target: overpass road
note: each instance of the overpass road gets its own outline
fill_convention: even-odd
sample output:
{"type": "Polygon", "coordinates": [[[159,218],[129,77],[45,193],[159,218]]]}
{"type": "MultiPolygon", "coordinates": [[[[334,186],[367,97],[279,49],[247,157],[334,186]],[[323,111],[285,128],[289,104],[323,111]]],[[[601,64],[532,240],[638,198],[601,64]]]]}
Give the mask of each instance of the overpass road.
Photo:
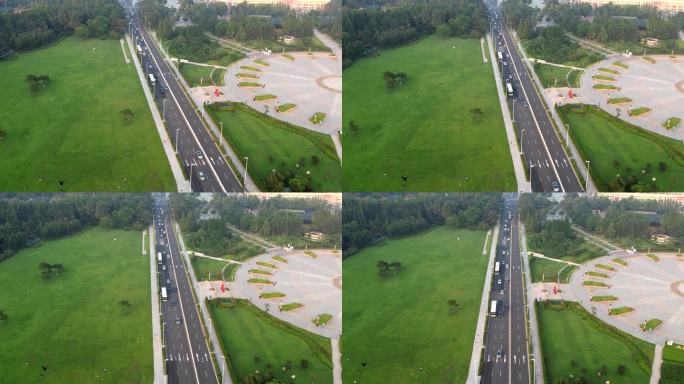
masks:
{"type": "Polygon", "coordinates": [[[513,113],[513,118],[521,144],[521,151],[524,155],[526,166],[530,172],[532,190],[536,192],[582,192],[583,188],[561,143],[542,99],[535,89],[532,78],[518,51],[517,47],[505,22],[502,13],[495,0],[488,0],[487,4],[489,8],[491,30],[496,50],[502,54],[502,59],[498,60],[503,80],[511,84],[513,92],[506,90],[513,113]]]}
{"type": "Polygon", "coordinates": [[[218,379],[198,313],[197,305],[192,294],[185,267],[182,261],[175,233],[172,228],[168,205],[166,200],[160,199],[155,202],[155,213],[154,220],[157,256],[161,253],[161,261],[158,261],[158,269],[160,290],[164,287],[167,293],[167,298],[162,297],[161,307],[166,368],[166,372],[169,384],[189,384],[193,383],[212,384],[218,384],[218,379]]]}
{"type": "Polygon", "coordinates": [[[191,190],[198,192],[243,192],[243,187],[202,121],[196,111],[196,107],[183,90],[170,64],[165,61],[154,41],[137,15],[134,8],[127,7],[127,16],[133,41],[137,45],[136,50],[148,83],[153,91],[154,98],[167,125],[170,139],[174,145],[182,167],[190,180],[191,190]],[[150,75],[154,78],[153,82],[150,75]]]}
{"type": "Polygon", "coordinates": [[[486,384],[530,384],[526,318],[524,296],[524,285],[518,235],[518,229],[517,194],[504,194],[504,204],[500,216],[500,229],[497,250],[495,261],[499,265],[498,272],[496,266],[490,292],[490,302],[496,302],[495,306],[490,304],[489,320],[485,337],[485,347],[484,360],[481,383],[486,384]]]}

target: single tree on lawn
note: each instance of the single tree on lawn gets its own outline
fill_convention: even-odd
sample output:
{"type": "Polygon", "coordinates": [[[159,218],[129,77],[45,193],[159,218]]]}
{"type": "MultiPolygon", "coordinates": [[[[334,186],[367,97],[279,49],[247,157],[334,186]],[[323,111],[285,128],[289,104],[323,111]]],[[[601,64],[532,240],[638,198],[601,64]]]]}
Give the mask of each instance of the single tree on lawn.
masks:
{"type": "Polygon", "coordinates": [[[302,368],[305,369],[307,369],[309,366],[309,361],[306,359],[301,359],[301,363],[300,363],[302,368]]]}
{"type": "Polygon", "coordinates": [[[7,321],[8,319],[8,315],[6,314],[4,309],[0,309],[0,321],[7,321]]]}
{"type": "Polygon", "coordinates": [[[447,302],[447,303],[449,307],[449,313],[453,315],[454,314],[457,312],[460,305],[455,299],[449,299],[447,302]]]}
{"type": "Polygon", "coordinates": [[[129,125],[131,124],[134,114],[132,110],[127,108],[120,111],[120,112],[129,125]]]}
{"type": "Polygon", "coordinates": [[[472,117],[474,121],[479,123],[483,118],[483,111],[479,108],[472,108],[470,111],[472,115],[472,117]]]}
{"type": "Polygon", "coordinates": [[[0,127],[0,140],[4,139],[5,138],[7,134],[5,130],[0,127]]]}
{"type": "Polygon", "coordinates": [[[352,120],[349,122],[349,126],[348,128],[350,132],[354,135],[358,134],[360,127],[355,123],[356,122],[352,120]]]}

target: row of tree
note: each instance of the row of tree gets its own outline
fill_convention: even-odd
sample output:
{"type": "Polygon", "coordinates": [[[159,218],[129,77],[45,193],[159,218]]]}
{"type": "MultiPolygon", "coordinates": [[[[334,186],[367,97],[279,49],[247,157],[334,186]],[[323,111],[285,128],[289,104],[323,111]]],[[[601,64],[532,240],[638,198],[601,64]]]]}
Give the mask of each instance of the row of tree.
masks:
{"type": "Polygon", "coordinates": [[[43,240],[47,240],[73,234],[98,224],[106,228],[116,228],[142,230],[148,226],[152,217],[152,200],[148,194],[26,194],[6,195],[0,198],[0,262],[19,250],[43,240]]]}
{"type": "Polygon", "coordinates": [[[476,193],[478,194],[459,193],[457,194],[361,194],[345,195],[342,223],[344,257],[347,257],[372,244],[386,237],[398,237],[418,233],[439,225],[445,224],[453,228],[488,229],[496,224],[502,197],[498,194],[476,193]]]}
{"type": "Polygon", "coordinates": [[[460,0],[456,1],[436,0],[424,0],[383,9],[373,8],[363,8],[357,9],[344,5],[342,11],[343,66],[350,66],[353,61],[378,49],[392,47],[412,42],[423,36],[437,32],[444,36],[473,37],[481,37],[488,29],[487,12],[483,2],[478,0],[460,0]]]}
{"type": "Polygon", "coordinates": [[[75,33],[78,37],[111,38],[119,38],[126,27],[126,23],[122,6],[115,0],[53,0],[49,1],[30,1],[21,12],[0,12],[0,52],[7,49],[20,50],[30,50],[53,43],[61,38],[75,33]]]}

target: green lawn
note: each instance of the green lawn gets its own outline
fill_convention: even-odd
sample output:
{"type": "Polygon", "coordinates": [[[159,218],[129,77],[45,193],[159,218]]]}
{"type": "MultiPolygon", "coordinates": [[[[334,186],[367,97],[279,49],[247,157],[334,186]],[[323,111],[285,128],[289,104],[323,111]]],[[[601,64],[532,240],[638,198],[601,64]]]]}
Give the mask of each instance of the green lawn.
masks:
{"type": "Polygon", "coordinates": [[[511,191],[517,189],[491,65],[483,63],[479,39],[448,39],[432,36],[415,44],[382,52],[378,57],[359,60],[343,72],[343,127],[345,150],[344,191],[511,191]],[[384,71],[405,72],[409,79],[398,88],[388,89],[383,78],[384,71]],[[480,120],[470,111],[478,107],[483,113],[480,120]],[[357,132],[349,128],[351,121],[358,127],[357,132]]]}
{"type": "Polygon", "coordinates": [[[567,68],[541,64],[535,64],[534,67],[535,71],[539,77],[542,85],[548,88],[556,86],[560,87],[564,87],[568,85],[568,80],[566,80],[566,76],[570,73],[569,79],[571,87],[579,87],[580,76],[575,75],[582,72],[582,71],[571,70],[567,68]]]}
{"type": "Polygon", "coordinates": [[[616,184],[610,182],[619,174],[623,179],[632,176],[644,184],[649,185],[654,184],[657,191],[675,191],[684,189],[684,143],[653,134],[616,118],[595,107],[585,106],[565,106],[558,109],[562,119],[571,126],[571,133],[575,144],[585,160],[590,160],[592,177],[600,191],[607,191],[618,188],[616,184]],[[665,164],[665,171],[660,170],[660,161],[665,164]]]}
{"type": "Polygon", "coordinates": [[[558,277],[558,272],[563,268],[561,275],[560,274],[561,283],[568,283],[576,267],[574,266],[539,258],[531,257],[529,259],[530,264],[531,276],[533,282],[556,282],[558,277]]]}
{"type": "Polygon", "coordinates": [[[119,40],[83,40],[69,38],[52,47],[19,54],[18,60],[0,63],[0,126],[7,134],[0,142],[0,170],[0,191],[128,191],[171,191],[177,189],[133,64],[125,64],[119,40]],[[51,83],[36,95],[32,95],[24,78],[29,74],[50,76],[51,83]],[[135,115],[129,125],[120,112],[124,109],[131,109],[135,115]]]}
{"type": "Polygon", "coordinates": [[[212,78],[217,85],[222,86],[224,83],[224,77],[225,69],[215,69],[212,67],[208,67],[190,64],[179,64],[179,71],[191,87],[202,86],[207,86],[211,85],[211,80],[212,78]]]}
{"type": "Polygon", "coordinates": [[[141,256],[141,233],[137,231],[112,231],[95,228],[78,235],[44,243],[41,247],[24,250],[0,263],[0,306],[9,315],[9,320],[0,326],[0,370],[3,383],[74,383],[78,382],[149,383],[153,380],[149,258],[141,256]],[[50,280],[42,280],[38,265],[43,261],[51,264],[60,263],[64,265],[64,272],[50,280]],[[119,300],[128,300],[132,305],[131,313],[123,314],[119,300]],[[42,364],[48,364],[47,378],[41,378],[42,364]]]}
{"type": "Polygon", "coordinates": [[[486,235],[484,231],[453,230],[442,227],[421,235],[386,241],[386,245],[367,248],[343,261],[345,292],[343,296],[344,317],[342,343],[344,360],[343,381],[349,383],[462,383],[466,380],[484,281],[487,258],[481,254],[486,235]],[[403,270],[388,278],[379,278],[375,263],[380,260],[401,262],[403,270]],[[447,302],[453,298],[460,306],[455,314],[450,314],[447,302]]]}
{"type": "MultiPolygon", "coordinates": [[[[217,260],[211,259],[195,256],[191,256],[191,261],[197,280],[201,281],[204,280],[209,280],[210,275],[212,280],[221,280],[221,272],[228,262],[222,262],[217,260]]],[[[228,271],[226,271],[226,278],[228,275],[228,271]]]]}
{"type": "MultiPolygon", "coordinates": [[[[236,304],[211,300],[209,306],[225,352],[229,357],[232,370],[241,383],[245,383],[245,376],[256,370],[263,372],[272,371],[281,382],[288,383],[291,375],[295,374],[297,383],[332,383],[332,368],[330,340],[290,325],[269,315],[243,300],[236,304]],[[288,360],[292,362],[292,369],[284,373],[281,368],[288,360]],[[302,369],[301,359],[306,359],[310,364],[307,369],[302,369]]],[[[274,305],[272,310],[277,310],[274,305]]]]}
{"type": "Polygon", "coordinates": [[[585,377],[587,383],[603,383],[609,380],[611,384],[639,384],[648,383],[654,346],[646,342],[635,338],[607,325],[594,317],[574,302],[564,306],[549,303],[537,305],[538,317],[543,353],[546,383],[558,383],[562,378],[569,382],[571,374],[576,378],[585,377]],[[625,375],[620,375],[617,371],[620,364],[626,367],[625,375]],[[597,373],[604,365],[607,373],[599,378],[597,373]]]}
{"type": "Polygon", "coordinates": [[[341,166],[330,137],[270,118],[244,105],[235,108],[225,107],[212,112],[216,121],[223,121],[224,136],[240,157],[249,156],[248,172],[261,190],[266,190],[266,177],[275,169],[281,173],[292,172],[305,178],[307,170],[312,181],[312,190],[317,191],[341,191],[342,177],[341,166]],[[314,165],[313,156],[319,158],[319,163],[314,165]]]}

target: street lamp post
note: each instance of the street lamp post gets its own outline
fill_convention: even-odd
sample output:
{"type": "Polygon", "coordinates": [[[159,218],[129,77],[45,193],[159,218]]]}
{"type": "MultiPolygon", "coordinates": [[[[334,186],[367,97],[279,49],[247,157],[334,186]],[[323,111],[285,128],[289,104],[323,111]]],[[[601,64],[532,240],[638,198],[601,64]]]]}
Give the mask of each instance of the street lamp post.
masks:
{"type": "Polygon", "coordinates": [[[243,188],[246,193],[246,179],[248,163],[249,158],[248,157],[244,157],[245,161],[245,167],[243,177],[243,188]]]}
{"type": "Polygon", "coordinates": [[[588,182],[590,167],[590,160],[586,160],[587,167],[585,179],[585,190],[586,190],[588,186],[588,182]]]}

